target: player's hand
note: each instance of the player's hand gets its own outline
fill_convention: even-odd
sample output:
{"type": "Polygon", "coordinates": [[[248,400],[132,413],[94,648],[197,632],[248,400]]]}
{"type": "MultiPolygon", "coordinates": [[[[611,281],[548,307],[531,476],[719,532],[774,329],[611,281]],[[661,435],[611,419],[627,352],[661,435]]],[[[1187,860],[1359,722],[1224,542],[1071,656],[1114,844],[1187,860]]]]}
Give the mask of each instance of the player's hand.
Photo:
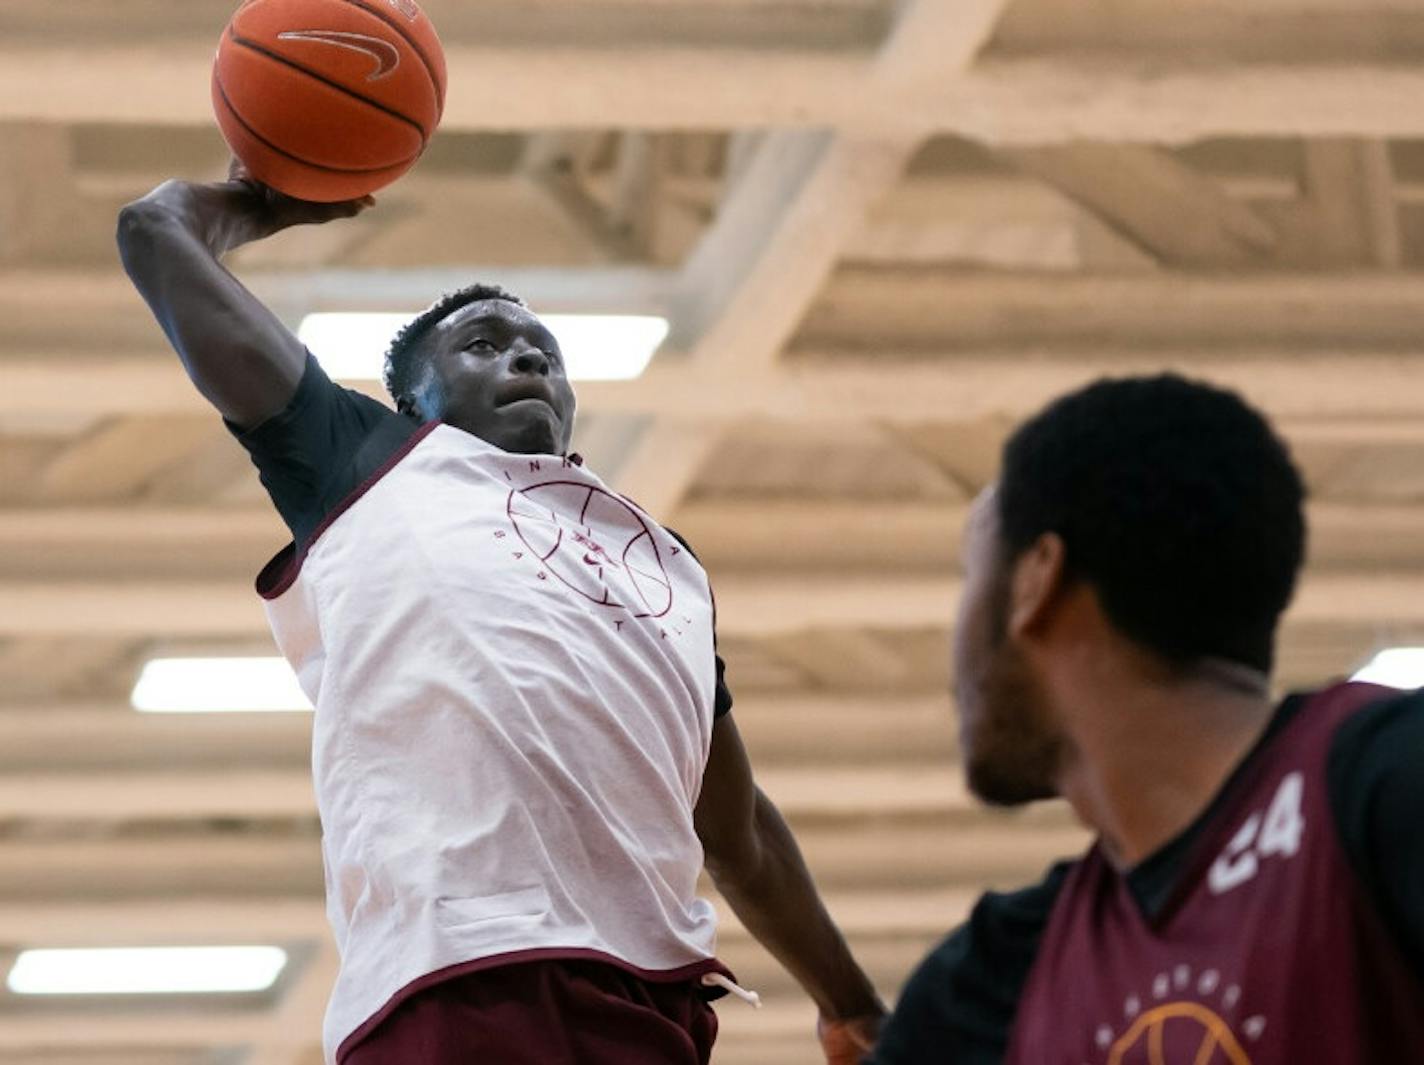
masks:
{"type": "Polygon", "coordinates": [[[818,1020],[817,1033],[828,1065],[859,1065],[865,1055],[873,1050],[884,1017],[881,1013],[833,1020],[823,1017],[818,1020]]]}
{"type": "Polygon", "coordinates": [[[201,183],[172,180],[163,183],[138,202],[158,208],[164,216],[176,219],[203,241],[214,255],[221,255],[245,244],[262,239],[297,225],[318,224],[356,216],[374,205],[375,199],[369,196],[338,203],[314,203],[287,196],[253,179],[235,159],[230,168],[228,181],[201,183]]]}
{"type": "Polygon", "coordinates": [[[369,195],[353,200],[331,203],[315,203],[288,196],[252,178],[241,162],[235,158],[230,163],[228,185],[242,194],[237,201],[255,232],[248,240],[257,240],[295,225],[318,224],[356,216],[375,204],[375,198],[369,195]]]}

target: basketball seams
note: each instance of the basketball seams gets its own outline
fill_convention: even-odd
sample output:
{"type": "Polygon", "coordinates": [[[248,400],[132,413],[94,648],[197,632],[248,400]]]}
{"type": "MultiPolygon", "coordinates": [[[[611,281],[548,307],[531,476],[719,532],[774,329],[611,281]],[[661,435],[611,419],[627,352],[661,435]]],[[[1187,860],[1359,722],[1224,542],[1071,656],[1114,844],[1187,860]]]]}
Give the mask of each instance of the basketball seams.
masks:
{"type": "MultiPolygon", "coordinates": [[[[230,25],[227,34],[233,44],[265,57],[277,63],[307,76],[406,124],[418,132],[421,142],[421,148],[412,158],[418,157],[428,143],[427,133],[420,123],[380,102],[363,95],[317,71],[270,49],[258,42],[239,36],[230,25]]],[[[228,105],[236,115],[236,110],[228,99],[228,105]]],[[[389,165],[373,169],[390,169],[389,165]]],[[[350,172],[367,172],[362,169],[350,172]]]]}
{"type": "Polygon", "coordinates": [[[214,77],[214,84],[227,111],[249,136],[271,151],[305,167],[337,174],[363,174],[384,172],[408,165],[416,157],[381,166],[365,168],[351,168],[337,167],[304,158],[274,143],[253,128],[233,104],[220,78],[214,77]]]}
{"type": "Polygon", "coordinates": [[[437,74],[437,68],[432,62],[423,45],[403,28],[395,19],[385,12],[361,0],[342,0],[347,4],[366,12],[391,28],[410,46],[420,60],[434,89],[437,100],[437,111],[443,113],[445,91],[437,74]]]}

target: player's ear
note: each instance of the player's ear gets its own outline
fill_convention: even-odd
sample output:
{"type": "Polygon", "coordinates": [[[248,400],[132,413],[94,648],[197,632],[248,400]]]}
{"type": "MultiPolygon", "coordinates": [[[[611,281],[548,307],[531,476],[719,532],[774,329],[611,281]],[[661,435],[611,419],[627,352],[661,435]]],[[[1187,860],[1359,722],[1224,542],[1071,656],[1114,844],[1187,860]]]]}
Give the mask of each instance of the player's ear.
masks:
{"type": "Polygon", "coordinates": [[[1011,577],[1007,627],[1010,635],[1019,636],[1040,626],[1050,613],[1064,586],[1066,578],[1066,548],[1061,536],[1049,531],[1039,536],[1014,562],[1011,577]]]}
{"type": "Polygon", "coordinates": [[[419,359],[414,376],[407,391],[396,400],[398,410],[403,414],[423,422],[438,418],[443,407],[438,380],[429,357],[418,352],[414,357],[419,359]]]}

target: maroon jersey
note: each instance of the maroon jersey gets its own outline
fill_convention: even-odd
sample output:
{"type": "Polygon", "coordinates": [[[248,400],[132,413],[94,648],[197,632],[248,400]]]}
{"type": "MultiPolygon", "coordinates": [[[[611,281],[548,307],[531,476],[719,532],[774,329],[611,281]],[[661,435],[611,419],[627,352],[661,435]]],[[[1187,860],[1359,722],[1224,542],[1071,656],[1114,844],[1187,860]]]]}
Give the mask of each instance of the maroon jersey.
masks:
{"type": "Polygon", "coordinates": [[[1173,900],[1152,919],[1145,917],[1123,878],[1095,847],[1072,869],[1059,894],[1022,996],[1005,1062],[1016,1065],[1375,1065],[1424,1059],[1424,988],[1389,935],[1342,851],[1327,799],[1326,770],[1332,737],[1346,716],[1386,693],[1371,685],[1345,684],[1317,693],[1238,779],[1206,827],[1173,900]]]}

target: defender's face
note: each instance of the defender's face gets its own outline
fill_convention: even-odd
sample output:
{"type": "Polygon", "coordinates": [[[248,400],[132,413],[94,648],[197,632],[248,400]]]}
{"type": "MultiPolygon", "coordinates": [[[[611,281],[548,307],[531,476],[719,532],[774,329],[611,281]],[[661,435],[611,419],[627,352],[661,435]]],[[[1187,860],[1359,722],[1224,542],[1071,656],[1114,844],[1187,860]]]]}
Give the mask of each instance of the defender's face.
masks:
{"type": "Polygon", "coordinates": [[[571,441],[576,402],[557,341],[533,313],[507,300],[491,299],[467,304],[436,325],[428,338],[429,364],[415,398],[421,413],[469,432],[508,452],[564,455],[571,441]]]}
{"type": "Polygon", "coordinates": [[[1015,805],[1053,796],[1061,745],[1041,687],[1021,647],[1009,636],[1008,627],[1012,566],[999,539],[996,490],[991,486],[976,499],[967,528],[964,553],[965,580],[954,635],[954,690],[963,762],[971,791],[987,802],[1000,805],[1015,805]]]}

